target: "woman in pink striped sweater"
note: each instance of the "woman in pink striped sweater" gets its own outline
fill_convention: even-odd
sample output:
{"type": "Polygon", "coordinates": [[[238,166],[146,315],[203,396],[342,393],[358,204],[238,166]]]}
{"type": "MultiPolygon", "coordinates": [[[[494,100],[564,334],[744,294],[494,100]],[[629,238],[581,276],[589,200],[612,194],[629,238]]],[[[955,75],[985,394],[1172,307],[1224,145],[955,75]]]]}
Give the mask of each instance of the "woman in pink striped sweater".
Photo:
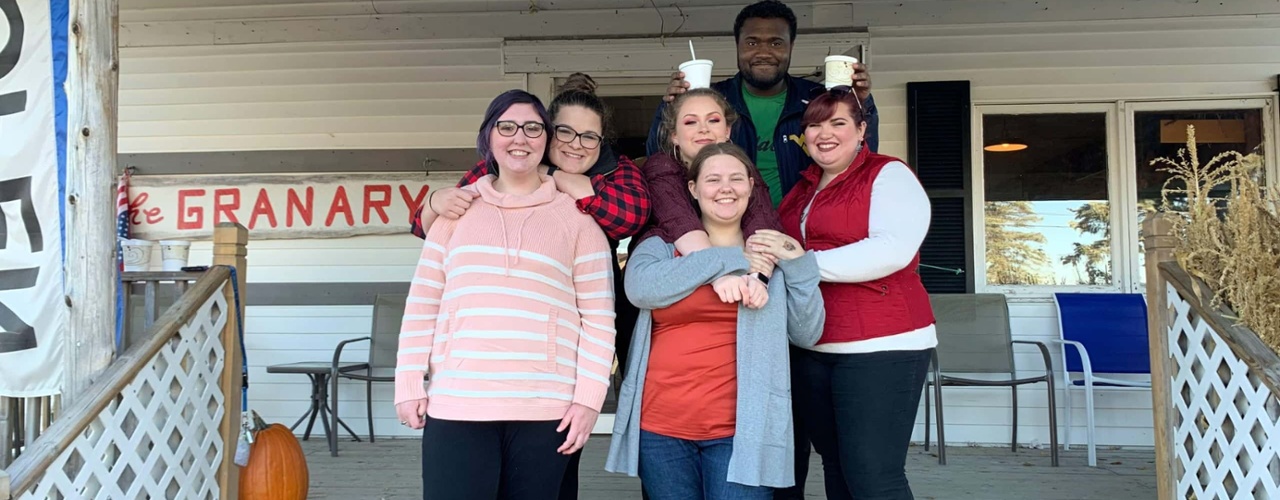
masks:
{"type": "Polygon", "coordinates": [[[467,188],[477,195],[470,209],[459,220],[441,219],[430,227],[410,290],[401,332],[395,392],[396,411],[404,425],[423,430],[423,496],[432,500],[556,499],[568,458],[585,444],[605,399],[614,349],[614,307],[609,246],[600,227],[537,169],[546,151],[548,115],[538,98],[514,89],[497,97],[489,106],[477,141],[478,152],[498,175],[486,176],[467,188]]]}

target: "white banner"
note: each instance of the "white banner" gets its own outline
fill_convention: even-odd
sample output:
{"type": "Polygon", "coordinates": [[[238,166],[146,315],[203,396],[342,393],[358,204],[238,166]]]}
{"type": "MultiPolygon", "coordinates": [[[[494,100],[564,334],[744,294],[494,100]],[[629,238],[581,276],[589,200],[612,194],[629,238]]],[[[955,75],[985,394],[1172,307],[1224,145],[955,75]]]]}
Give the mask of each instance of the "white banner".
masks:
{"type": "Polygon", "coordinates": [[[409,216],[426,198],[430,190],[454,186],[462,178],[462,172],[437,172],[433,173],[394,173],[250,175],[132,176],[129,195],[129,216],[133,238],[150,240],[173,239],[208,239],[219,222],[237,222],[249,229],[250,239],[295,238],[336,238],[373,234],[409,234],[409,216]]]}
{"type": "Polygon", "coordinates": [[[0,396],[29,397],[56,394],[61,386],[66,309],[63,300],[63,266],[60,204],[60,169],[58,129],[65,131],[65,96],[60,96],[57,72],[65,78],[66,26],[55,27],[51,19],[66,23],[66,0],[0,0],[0,396]],[[55,65],[55,46],[62,55],[55,65]]]}

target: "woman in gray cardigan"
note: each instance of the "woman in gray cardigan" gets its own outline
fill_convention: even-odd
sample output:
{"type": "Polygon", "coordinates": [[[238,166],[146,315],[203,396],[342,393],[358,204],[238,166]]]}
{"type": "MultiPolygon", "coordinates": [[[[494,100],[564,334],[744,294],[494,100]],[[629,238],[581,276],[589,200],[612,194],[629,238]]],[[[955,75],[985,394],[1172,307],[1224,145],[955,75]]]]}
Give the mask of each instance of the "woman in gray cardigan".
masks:
{"type": "Polygon", "coordinates": [[[641,310],[619,402],[606,470],[640,477],[650,500],[771,499],[773,489],[794,484],[794,447],[788,345],[812,346],[820,337],[825,314],[815,257],[795,242],[780,241],[776,265],[766,284],[748,275],[750,260],[762,257],[744,252],[741,219],[752,191],[751,164],[744,152],[730,142],[705,146],[691,164],[689,184],[713,247],[680,257],[673,246],[656,237],[647,238],[630,254],[624,279],[628,298],[641,310]]]}

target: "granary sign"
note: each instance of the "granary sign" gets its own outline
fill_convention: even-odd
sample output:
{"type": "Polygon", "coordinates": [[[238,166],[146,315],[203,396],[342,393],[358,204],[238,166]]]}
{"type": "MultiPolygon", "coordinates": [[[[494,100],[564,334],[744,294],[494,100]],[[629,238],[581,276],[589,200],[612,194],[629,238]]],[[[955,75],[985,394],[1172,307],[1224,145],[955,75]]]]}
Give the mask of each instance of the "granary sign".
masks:
{"type": "Polygon", "coordinates": [[[207,239],[219,222],[236,222],[249,229],[251,239],[310,238],[333,238],[377,234],[408,234],[410,215],[426,198],[430,191],[456,185],[463,172],[429,173],[290,174],[282,175],[132,176],[129,192],[129,214],[133,238],[150,240],[171,239],[207,239]]]}

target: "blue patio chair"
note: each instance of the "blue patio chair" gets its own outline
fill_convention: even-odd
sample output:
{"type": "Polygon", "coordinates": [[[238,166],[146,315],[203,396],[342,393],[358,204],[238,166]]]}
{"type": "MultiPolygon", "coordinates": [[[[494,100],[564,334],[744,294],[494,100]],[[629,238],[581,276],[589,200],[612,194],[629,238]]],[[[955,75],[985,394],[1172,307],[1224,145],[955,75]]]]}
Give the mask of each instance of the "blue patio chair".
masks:
{"type": "Polygon", "coordinates": [[[1087,429],[1088,463],[1090,467],[1096,466],[1095,422],[1093,389],[1094,385],[1137,388],[1151,388],[1150,379],[1144,381],[1098,376],[1096,374],[1150,374],[1150,362],[1145,298],[1140,294],[1118,293],[1055,293],[1055,300],[1059,317],[1060,339],[1048,341],[1058,344],[1062,350],[1066,423],[1065,449],[1070,449],[1072,426],[1072,391],[1079,388],[1084,389],[1087,429]],[[1073,374],[1079,374],[1078,380],[1073,374]]]}

